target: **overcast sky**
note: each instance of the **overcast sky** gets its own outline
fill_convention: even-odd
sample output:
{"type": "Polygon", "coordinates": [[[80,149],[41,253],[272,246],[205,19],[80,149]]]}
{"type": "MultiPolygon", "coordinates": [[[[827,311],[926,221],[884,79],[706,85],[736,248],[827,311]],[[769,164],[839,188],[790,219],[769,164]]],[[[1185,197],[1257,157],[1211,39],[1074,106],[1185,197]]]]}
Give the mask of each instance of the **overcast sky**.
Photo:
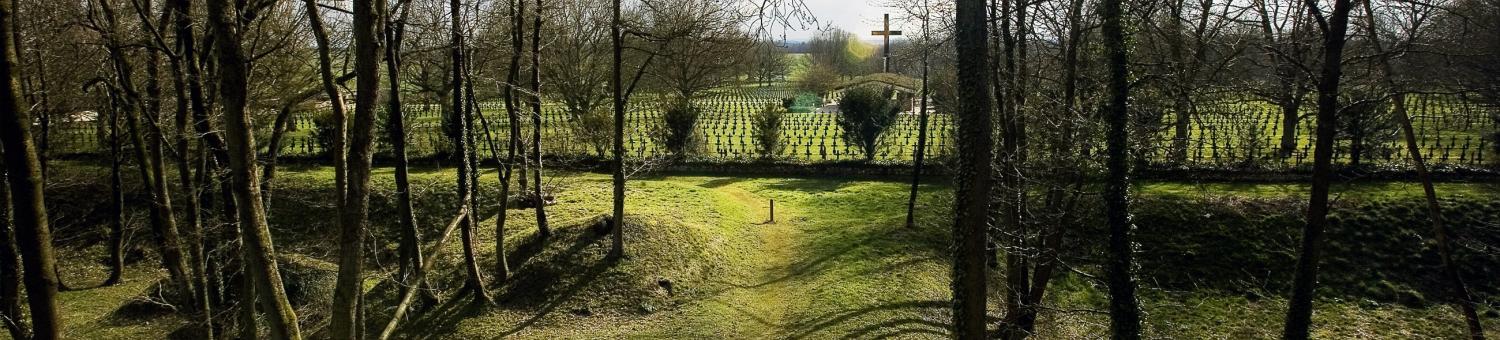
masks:
{"type": "MultiPolygon", "coordinates": [[[[881,6],[883,0],[804,0],[809,9],[818,19],[820,25],[829,26],[856,33],[863,40],[878,40],[880,37],[870,36],[871,31],[881,29],[881,17],[888,9],[881,6]]],[[[789,40],[806,40],[816,34],[816,30],[801,30],[799,31],[788,31],[785,36],[789,40]]],[[[892,27],[893,30],[901,30],[901,27],[892,27]]]]}

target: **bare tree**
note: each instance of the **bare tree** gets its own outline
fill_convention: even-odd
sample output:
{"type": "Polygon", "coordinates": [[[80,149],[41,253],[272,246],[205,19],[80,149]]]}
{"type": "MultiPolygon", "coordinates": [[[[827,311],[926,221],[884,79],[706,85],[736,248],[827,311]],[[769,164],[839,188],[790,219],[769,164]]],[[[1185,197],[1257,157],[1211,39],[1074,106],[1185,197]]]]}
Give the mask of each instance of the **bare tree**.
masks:
{"type": "MultiPolygon", "coordinates": [[[[474,192],[474,152],[470,150],[473,138],[471,111],[467,109],[468,100],[464,90],[467,80],[467,61],[465,51],[466,47],[463,18],[463,7],[460,0],[449,0],[451,38],[450,54],[451,60],[452,111],[457,119],[459,130],[455,151],[461,160],[458,170],[458,189],[461,197],[466,199],[461,204],[471,210],[474,205],[474,200],[472,196],[474,192]]],[[[489,303],[491,299],[485,289],[482,276],[477,263],[474,247],[474,227],[478,222],[471,214],[464,217],[460,231],[464,250],[465,266],[468,274],[463,290],[474,295],[474,304],[489,303]]]]}
{"type": "Polygon", "coordinates": [[[551,232],[548,226],[547,214],[545,209],[546,201],[543,190],[542,174],[543,164],[541,149],[543,122],[542,100],[541,89],[542,84],[541,69],[541,33],[543,26],[543,0],[536,0],[533,18],[533,28],[531,32],[531,79],[530,98],[532,121],[532,157],[535,163],[533,168],[534,190],[532,197],[535,207],[535,215],[539,236],[545,238],[550,236],[551,232]]]}
{"type": "MultiPolygon", "coordinates": [[[[148,97],[143,97],[135,87],[134,70],[128,59],[125,49],[127,43],[120,36],[121,32],[112,1],[102,0],[97,3],[103,22],[95,24],[109,54],[116,85],[121,91],[124,116],[132,143],[137,146],[134,153],[141,177],[151,204],[148,213],[162,259],[163,265],[168,272],[174,289],[189,293],[194,291],[194,286],[189,278],[187,261],[172,210],[170,195],[166,188],[162,154],[162,137],[153,112],[160,90],[148,80],[148,97]]],[[[149,73],[147,78],[156,78],[149,73]]]]}
{"type": "Polygon", "coordinates": [[[0,150],[2,150],[14,225],[14,236],[22,261],[23,279],[31,317],[32,339],[59,339],[62,333],[56,298],[58,282],[51,235],[44,200],[41,166],[31,129],[33,119],[28,111],[20,106],[17,63],[18,57],[14,41],[14,0],[0,0],[0,59],[0,76],[6,84],[0,85],[0,150]]]}
{"type": "Polygon", "coordinates": [[[422,284],[410,280],[422,276],[421,271],[425,263],[420,250],[419,233],[415,220],[409,174],[406,125],[401,92],[402,44],[405,39],[407,19],[411,4],[410,0],[399,1],[399,15],[393,18],[387,15],[385,57],[389,81],[387,130],[392,147],[392,152],[395,159],[395,175],[400,239],[398,252],[402,258],[397,278],[408,284],[422,284]]]}
{"type": "MultiPolygon", "coordinates": [[[[208,23],[212,33],[220,84],[218,89],[223,109],[233,193],[242,242],[241,252],[244,259],[245,278],[254,285],[246,289],[254,292],[249,301],[258,301],[260,309],[266,313],[272,338],[281,339],[301,339],[301,333],[295,312],[288,301],[274,255],[275,251],[271,238],[259,185],[253,129],[247,110],[247,93],[243,91],[248,83],[246,56],[241,45],[241,18],[254,17],[255,6],[250,4],[245,7],[234,6],[223,1],[208,1],[208,23]]],[[[253,318],[241,328],[253,333],[255,324],[253,318]]],[[[244,304],[245,315],[250,315],[253,306],[244,304]]]]}
{"type": "MultiPolygon", "coordinates": [[[[336,339],[357,339],[363,330],[363,236],[368,223],[370,173],[373,154],[375,111],[380,90],[381,36],[385,2],[381,0],[354,0],[353,5],[353,17],[356,83],[354,120],[352,125],[346,169],[347,191],[341,217],[339,241],[339,270],[334,294],[331,336],[336,339]]],[[[328,81],[325,74],[325,88],[328,81]]]]}
{"type": "MultiPolygon", "coordinates": [[[[1442,268],[1441,277],[1448,285],[1454,301],[1465,320],[1470,338],[1480,340],[1485,338],[1482,324],[1475,307],[1474,299],[1462,278],[1452,254],[1452,243],[1449,236],[1433,180],[1419,145],[1408,110],[1406,93],[1402,84],[1397,81],[1397,72],[1393,66],[1392,57],[1382,40],[1379,21],[1371,1],[1365,0],[1364,5],[1364,16],[1368,42],[1376,57],[1381,80],[1387,88],[1395,117],[1400,127],[1409,156],[1423,188],[1428,217],[1436,241],[1442,268]]],[[[1418,32],[1420,27],[1403,27],[1409,32],[1418,32]]],[[[1411,46],[1412,38],[1399,45],[1411,46]]],[[[1418,26],[1426,20],[1418,19],[1413,26],[1418,26]]]]}
{"type": "Polygon", "coordinates": [[[621,0],[612,0],[611,36],[613,55],[611,74],[611,83],[614,117],[613,155],[612,190],[613,195],[611,223],[612,237],[612,247],[608,257],[614,261],[622,260],[625,256],[623,240],[623,232],[625,213],[624,209],[626,189],[624,155],[624,132],[626,104],[625,91],[621,88],[622,82],[623,52],[624,48],[621,27],[623,23],[621,19],[621,0]]]}
{"type": "Polygon", "coordinates": [[[1312,302],[1329,208],[1329,194],[1333,173],[1332,162],[1338,117],[1343,55],[1351,10],[1355,0],[1333,0],[1331,12],[1325,16],[1318,0],[1306,0],[1307,11],[1314,17],[1323,37],[1323,51],[1321,75],[1317,86],[1318,96],[1317,103],[1318,107],[1313,170],[1309,202],[1292,291],[1283,336],[1287,339],[1308,339],[1311,324],[1312,302]]]}

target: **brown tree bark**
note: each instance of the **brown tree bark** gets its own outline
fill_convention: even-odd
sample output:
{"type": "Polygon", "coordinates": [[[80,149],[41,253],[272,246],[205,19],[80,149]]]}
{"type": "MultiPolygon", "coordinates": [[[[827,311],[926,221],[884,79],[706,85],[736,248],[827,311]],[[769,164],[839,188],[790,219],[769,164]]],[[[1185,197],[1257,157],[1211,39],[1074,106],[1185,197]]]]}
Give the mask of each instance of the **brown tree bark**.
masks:
{"type": "MultiPolygon", "coordinates": [[[[97,3],[106,25],[99,33],[103,36],[115,76],[116,84],[122,93],[124,116],[132,143],[136,146],[134,154],[139,167],[141,177],[150,202],[148,213],[164,266],[168,273],[174,289],[191,294],[195,288],[188,275],[189,271],[180,236],[173,214],[170,197],[166,187],[161,155],[162,137],[156,130],[151,96],[159,96],[159,90],[150,84],[155,81],[148,79],[148,97],[144,97],[136,90],[133,75],[133,69],[124,50],[123,42],[118,35],[120,31],[111,0],[102,0],[97,3]]],[[[147,78],[156,78],[149,74],[147,78]]]]}
{"type": "Polygon", "coordinates": [[[536,0],[533,18],[533,28],[531,32],[531,88],[532,134],[532,157],[535,163],[533,168],[535,213],[539,236],[545,239],[551,235],[548,225],[542,178],[543,164],[541,149],[541,133],[543,126],[543,118],[541,88],[540,61],[541,30],[543,23],[543,0],[536,0]]]}
{"type": "Polygon", "coordinates": [[[612,248],[608,255],[611,260],[618,261],[624,258],[623,230],[625,215],[624,207],[625,199],[624,151],[625,98],[621,87],[622,83],[621,79],[623,44],[621,33],[621,0],[612,0],[612,9],[611,34],[613,54],[611,88],[613,92],[614,126],[612,187],[613,191],[611,228],[612,232],[612,248]]]}
{"type": "MultiPolygon", "coordinates": [[[[213,35],[220,79],[218,88],[224,113],[232,186],[243,242],[241,253],[244,258],[245,277],[253,283],[253,294],[245,294],[247,298],[254,298],[265,313],[272,337],[278,339],[301,339],[301,334],[295,312],[288,302],[274,255],[275,251],[260,195],[253,129],[246,107],[248,99],[244,90],[248,84],[248,73],[245,54],[242,49],[239,22],[234,18],[240,18],[242,9],[232,7],[225,1],[208,1],[208,21],[213,35]]],[[[244,309],[252,308],[247,304],[244,309]]]]}
{"type": "Polygon", "coordinates": [[[122,150],[118,112],[122,109],[118,95],[111,87],[107,92],[111,104],[108,113],[109,124],[110,162],[111,212],[111,223],[107,242],[108,246],[110,273],[102,285],[111,286],[121,283],[124,269],[123,238],[125,219],[125,200],[123,192],[122,150]]]}
{"type": "Polygon", "coordinates": [[[424,260],[420,250],[419,231],[416,225],[412,201],[406,140],[407,136],[404,111],[402,105],[400,86],[401,82],[401,49],[404,37],[406,19],[410,9],[410,1],[401,1],[399,17],[394,21],[388,21],[385,31],[387,35],[386,54],[387,76],[389,80],[387,130],[395,159],[395,176],[400,240],[398,249],[401,259],[401,264],[398,271],[398,278],[407,285],[422,284],[424,260]]]}
{"type": "MultiPolygon", "coordinates": [[[[175,97],[175,101],[176,165],[184,201],[184,212],[189,234],[188,245],[191,280],[196,289],[192,291],[194,307],[201,315],[206,337],[213,338],[211,288],[208,276],[202,216],[197,184],[193,177],[191,163],[195,153],[191,151],[193,143],[191,124],[189,118],[192,99],[188,88],[186,67],[183,56],[188,49],[182,46],[193,44],[191,32],[190,4],[188,0],[173,0],[167,2],[155,31],[162,32],[170,23],[177,35],[176,39],[175,54],[168,54],[175,97]],[[187,26],[188,34],[176,26],[187,26]]],[[[153,36],[162,49],[175,49],[162,37],[164,33],[153,36]]],[[[112,240],[112,246],[118,241],[112,240]]]]}
{"type": "Polygon", "coordinates": [[[16,244],[22,259],[23,280],[31,316],[32,340],[58,339],[62,334],[56,299],[58,284],[52,241],[44,200],[41,166],[37,156],[37,149],[31,132],[32,116],[20,106],[17,80],[18,64],[12,31],[15,18],[13,0],[0,0],[0,48],[4,50],[0,57],[0,80],[5,81],[0,86],[0,148],[3,152],[6,180],[9,185],[16,244]]]}
{"type": "MultiPolygon", "coordinates": [[[[508,261],[505,254],[505,239],[504,234],[511,191],[510,182],[516,179],[513,175],[513,169],[519,151],[524,159],[524,146],[521,140],[519,104],[515,94],[518,80],[521,57],[523,53],[524,35],[525,0],[517,0],[509,5],[512,31],[511,37],[512,47],[504,93],[509,131],[507,135],[507,155],[502,167],[500,212],[496,220],[496,270],[497,280],[503,281],[509,277],[508,261]]],[[[527,170],[523,167],[520,179],[520,191],[525,193],[527,170]]]]}
{"type": "MultiPolygon", "coordinates": [[[[383,0],[353,0],[353,16],[356,82],[355,109],[348,147],[345,204],[340,213],[339,254],[339,268],[334,295],[330,333],[333,339],[357,339],[363,327],[362,307],[363,236],[368,222],[370,173],[373,154],[375,111],[380,88],[381,43],[383,0]]],[[[331,72],[324,71],[325,88],[331,79],[331,72]]]]}
{"type": "Polygon", "coordinates": [[[1391,95],[1393,113],[1400,127],[1406,147],[1423,188],[1428,216],[1442,264],[1442,279],[1448,282],[1455,305],[1464,318],[1471,339],[1480,340],[1485,338],[1483,327],[1475,306],[1474,299],[1467,287],[1452,256],[1452,246],[1433,181],[1416,136],[1408,111],[1405,92],[1396,80],[1395,68],[1377,30],[1378,25],[1372,3],[1364,1],[1365,16],[1368,42],[1376,54],[1382,81],[1391,95]]]}
{"type": "Polygon", "coordinates": [[[1321,77],[1318,84],[1317,113],[1313,171],[1309,202],[1289,307],[1283,334],[1284,339],[1308,339],[1311,323],[1312,303],[1329,207],[1329,194],[1333,173],[1332,163],[1338,120],[1340,83],[1342,74],[1342,56],[1345,45],[1350,11],[1353,6],[1353,0],[1333,0],[1332,12],[1328,16],[1324,16],[1317,0],[1306,0],[1307,10],[1314,15],[1323,33],[1323,55],[1321,77]]]}

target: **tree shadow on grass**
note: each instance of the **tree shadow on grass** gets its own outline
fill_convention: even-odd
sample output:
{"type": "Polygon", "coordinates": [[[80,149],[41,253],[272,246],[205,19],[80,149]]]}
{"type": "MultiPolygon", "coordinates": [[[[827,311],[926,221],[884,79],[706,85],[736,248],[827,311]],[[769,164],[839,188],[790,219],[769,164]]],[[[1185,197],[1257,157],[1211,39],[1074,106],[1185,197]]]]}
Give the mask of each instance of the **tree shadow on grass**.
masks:
{"type": "Polygon", "coordinates": [[[441,304],[415,314],[413,318],[409,321],[409,325],[401,327],[398,338],[417,339],[427,339],[441,335],[454,333],[457,329],[459,321],[484,314],[488,306],[478,303],[472,298],[471,293],[466,293],[445,299],[441,304]]]}
{"type": "Polygon", "coordinates": [[[502,289],[497,301],[511,307],[530,306],[537,307],[535,314],[496,336],[502,338],[516,334],[529,328],[553,313],[594,283],[616,263],[595,252],[585,251],[591,246],[600,245],[607,235],[596,233],[586,226],[558,228],[559,233],[552,240],[573,239],[568,247],[555,253],[546,253],[544,247],[546,242],[537,237],[530,238],[511,254],[512,261],[524,261],[516,268],[515,275],[502,289]],[[566,281],[563,287],[556,286],[566,281]]]}
{"type": "Polygon", "coordinates": [[[810,193],[833,192],[845,187],[852,185],[853,182],[845,180],[825,179],[789,178],[768,184],[764,187],[769,190],[788,191],[810,193]]]}
{"type": "MultiPolygon", "coordinates": [[[[859,308],[832,312],[811,319],[810,323],[788,325],[788,330],[792,331],[786,338],[797,339],[809,338],[817,333],[839,325],[858,323],[860,318],[876,313],[894,311],[941,311],[950,306],[950,301],[936,300],[911,300],[885,303],[859,308]]],[[[901,318],[863,326],[844,336],[844,338],[864,338],[877,331],[893,331],[882,335],[888,337],[903,334],[916,334],[921,333],[946,335],[948,325],[940,322],[915,318],[901,318]]]]}
{"type": "Polygon", "coordinates": [[[716,178],[700,184],[698,186],[711,189],[718,188],[742,182],[752,180],[752,178],[744,177],[725,177],[721,178],[716,178]]]}

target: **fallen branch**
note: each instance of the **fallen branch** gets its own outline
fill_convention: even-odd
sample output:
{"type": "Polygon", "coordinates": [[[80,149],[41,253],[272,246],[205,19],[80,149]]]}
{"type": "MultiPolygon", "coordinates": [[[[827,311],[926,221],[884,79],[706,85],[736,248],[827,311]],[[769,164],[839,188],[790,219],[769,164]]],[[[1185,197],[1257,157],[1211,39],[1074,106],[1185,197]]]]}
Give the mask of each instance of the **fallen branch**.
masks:
{"type": "MultiPolygon", "coordinates": [[[[430,272],[431,268],[441,253],[450,237],[464,219],[471,214],[471,206],[463,205],[459,212],[444,230],[439,239],[430,251],[426,258],[428,259],[417,273],[414,282],[421,282],[425,280],[426,273],[430,272]]],[[[399,322],[408,308],[415,294],[418,284],[407,284],[403,289],[400,302],[397,306],[390,321],[385,326],[378,339],[383,340],[389,339],[394,332],[399,322]]],[[[469,202],[469,198],[465,196],[460,202],[469,202]]]]}

